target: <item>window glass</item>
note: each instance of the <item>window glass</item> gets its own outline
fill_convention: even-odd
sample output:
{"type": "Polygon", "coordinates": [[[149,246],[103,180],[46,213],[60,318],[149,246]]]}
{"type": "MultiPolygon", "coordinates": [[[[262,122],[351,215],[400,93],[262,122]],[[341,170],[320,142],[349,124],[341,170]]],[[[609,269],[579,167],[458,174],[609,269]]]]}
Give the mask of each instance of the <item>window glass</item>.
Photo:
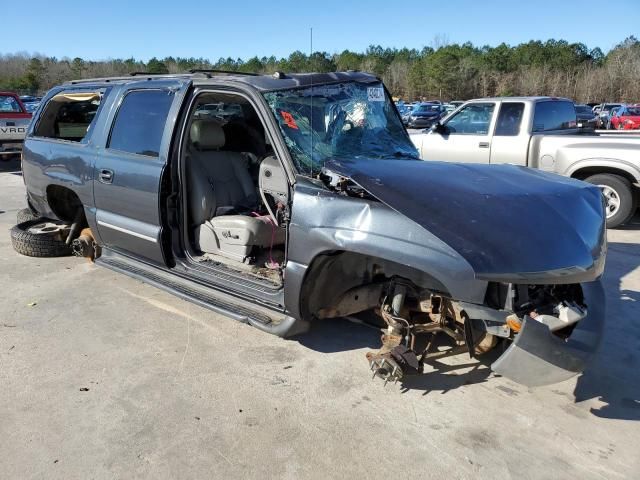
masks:
{"type": "Polygon", "coordinates": [[[496,126],[495,133],[496,136],[516,136],[519,134],[524,110],[524,103],[502,103],[499,113],[496,126]]]}
{"type": "Polygon", "coordinates": [[[577,119],[574,105],[570,102],[564,101],[546,101],[536,103],[534,117],[533,128],[533,132],[541,132],[555,130],[559,130],[575,128],[577,124],[577,119]]]}
{"type": "Polygon", "coordinates": [[[314,175],[322,170],[326,160],[338,157],[361,158],[374,162],[378,159],[418,158],[418,153],[405,130],[389,96],[381,83],[364,84],[356,82],[342,83],[268,92],[264,95],[280,128],[287,146],[300,172],[314,175]]]}
{"type": "Polygon", "coordinates": [[[625,112],[625,115],[630,116],[640,116],[640,107],[628,107],[625,112]]]}
{"type": "Polygon", "coordinates": [[[157,157],[159,153],[163,132],[170,107],[174,98],[172,92],[164,90],[142,90],[128,93],[124,98],[114,121],[109,141],[108,148],[136,154],[157,157]]]}
{"type": "Polygon", "coordinates": [[[104,91],[65,91],[57,94],[49,100],[41,114],[34,132],[35,136],[51,138],[76,142],[81,142],[86,139],[96,118],[96,114],[103,99],[104,91]]]}
{"type": "Polygon", "coordinates": [[[0,112],[5,113],[23,113],[19,103],[16,101],[15,97],[6,95],[0,95],[0,112]]]}
{"type": "Polygon", "coordinates": [[[465,106],[446,122],[447,132],[451,134],[487,135],[489,128],[495,105],[494,103],[476,103],[465,106]]]}

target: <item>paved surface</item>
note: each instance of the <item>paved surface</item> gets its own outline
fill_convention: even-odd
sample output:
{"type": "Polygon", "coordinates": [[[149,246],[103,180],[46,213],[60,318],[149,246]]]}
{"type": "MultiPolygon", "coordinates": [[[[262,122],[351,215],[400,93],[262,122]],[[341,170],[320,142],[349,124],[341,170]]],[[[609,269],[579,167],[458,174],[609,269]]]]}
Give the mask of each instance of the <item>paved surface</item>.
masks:
{"type": "MultiPolygon", "coordinates": [[[[19,256],[11,249],[8,231],[24,201],[21,176],[0,172],[0,421],[0,477],[9,479],[216,478],[541,478],[602,479],[637,478],[640,471],[640,250],[640,219],[629,230],[609,232],[609,256],[605,278],[609,307],[609,325],[600,355],[590,369],[578,378],[546,388],[528,389],[492,375],[487,368],[463,356],[406,385],[387,386],[371,381],[363,353],[378,344],[375,330],[340,321],[324,323],[297,340],[285,341],[183,301],[147,285],[75,258],[37,259],[19,256]]],[[[0,162],[0,169],[11,170],[11,165],[0,162]]]]}

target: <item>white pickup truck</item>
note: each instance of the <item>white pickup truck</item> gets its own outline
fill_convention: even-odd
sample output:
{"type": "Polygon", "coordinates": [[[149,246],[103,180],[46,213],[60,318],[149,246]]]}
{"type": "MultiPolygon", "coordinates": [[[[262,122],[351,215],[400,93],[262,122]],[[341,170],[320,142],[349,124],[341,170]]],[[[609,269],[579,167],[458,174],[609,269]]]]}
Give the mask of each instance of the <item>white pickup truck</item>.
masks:
{"type": "Polygon", "coordinates": [[[468,163],[515,164],[539,169],[587,181],[601,187],[607,203],[607,227],[612,228],[622,225],[632,217],[637,207],[638,196],[637,187],[640,182],[640,134],[620,135],[583,130],[577,125],[574,103],[569,99],[545,97],[502,97],[471,100],[464,104],[430,129],[410,136],[424,160],[432,160],[468,163]]]}
{"type": "Polygon", "coordinates": [[[27,112],[23,104],[17,94],[10,92],[0,92],[0,159],[7,159],[21,152],[26,132],[32,117],[31,113],[27,112]]]}

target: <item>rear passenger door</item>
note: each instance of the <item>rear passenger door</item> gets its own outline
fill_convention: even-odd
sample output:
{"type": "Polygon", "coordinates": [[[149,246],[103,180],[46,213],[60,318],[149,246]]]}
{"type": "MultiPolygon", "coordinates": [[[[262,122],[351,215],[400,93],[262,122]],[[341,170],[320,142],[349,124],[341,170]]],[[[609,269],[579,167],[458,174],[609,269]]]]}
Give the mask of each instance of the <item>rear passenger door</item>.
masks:
{"type": "Polygon", "coordinates": [[[160,183],[169,155],[175,122],[190,82],[171,80],[170,81],[142,82],[127,85],[116,98],[103,125],[105,141],[98,150],[94,170],[94,197],[96,209],[96,220],[100,243],[109,248],[142,257],[161,265],[166,263],[162,248],[162,214],[160,208],[160,183]]]}

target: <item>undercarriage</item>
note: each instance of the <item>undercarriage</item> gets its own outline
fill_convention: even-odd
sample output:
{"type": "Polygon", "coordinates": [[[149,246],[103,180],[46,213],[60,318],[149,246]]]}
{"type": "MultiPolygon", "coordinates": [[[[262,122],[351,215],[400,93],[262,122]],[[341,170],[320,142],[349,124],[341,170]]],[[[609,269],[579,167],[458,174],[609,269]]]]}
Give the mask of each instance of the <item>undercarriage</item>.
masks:
{"type": "Polygon", "coordinates": [[[493,283],[489,285],[484,305],[472,305],[457,301],[437,292],[421,289],[408,280],[396,277],[384,282],[354,288],[344,294],[333,309],[320,311],[321,316],[328,317],[351,312],[355,309],[378,298],[379,304],[374,310],[386,324],[381,337],[382,345],[380,349],[366,354],[373,376],[388,382],[396,382],[409,375],[423,374],[425,363],[446,357],[467,353],[472,357],[483,355],[501,343],[505,350],[523,331],[526,322],[535,322],[544,326],[554,337],[563,343],[570,336],[576,326],[588,314],[581,286],[577,284],[563,285],[522,285],[493,283]],[[443,349],[437,338],[438,334],[450,337],[449,347],[443,349]]]}

